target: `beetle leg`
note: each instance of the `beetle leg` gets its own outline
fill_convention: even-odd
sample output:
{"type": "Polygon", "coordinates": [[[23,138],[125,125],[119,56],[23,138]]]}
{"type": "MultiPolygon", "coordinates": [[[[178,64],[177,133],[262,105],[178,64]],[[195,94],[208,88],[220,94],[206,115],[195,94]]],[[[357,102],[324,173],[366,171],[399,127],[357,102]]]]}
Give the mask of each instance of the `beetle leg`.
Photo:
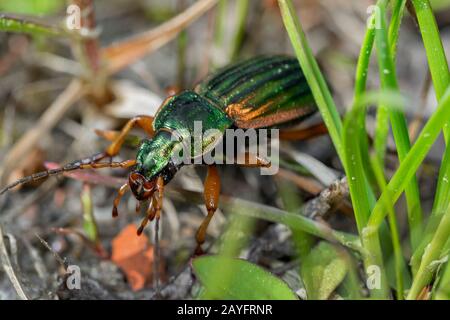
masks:
{"type": "Polygon", "coordinates": [[[205,241],[206,233],[208,226],[218,206],[220,193],[220,177],[216,166],[213,165],[208,166],[208,170],[204,186],[204,198],[207,211],[207,215],[203,221],[196,234],[196,238],[197,246],[195,252],[196,255],[200,255],[204,252],[201,247],[205,241]]]}
{"type": "Polygon", "coordinates": [[[157,184],[157,196],[153,195],[145,216],[140,225],[137,232],[138,235],[141,235],[145,227],[148,223],[149,221],[153,221],[156,218],[158,221],[160,218],[162,208],[163,198],[164,184],[164,180],[162,177],[158,177],[157,184]]]}
{"type": "Polygon", "coordinates": [[[327,128],[324,123],[320,123],[306,128],[295,130],[280,130],[279,134],[279,138],[283,140],[291,141],[296,140],[305,140],[316,137],[322,135],[327,134],[328,132],[327,128]]]}
{"type": "Polygon", "coordinates": [[[155,203],[154,207],[155,213],[154,218],[159,219],[161,214],[163,202],[164,190],[164,180],[160,175],[157,180],[157,185],[156,183],[158,195],[154,202],[155,203]]]}
{"type": "Polygon", "coordinates": [[[141,235],[144,229],[148,223],[149,221],[153,220],[152,215],[154,218],[154,197],[152,197],[149,204],[148,208],[146,212],[146,215],[143,220],[142,220],[137,232],[137,235],[141,235]]]}
{"type": "Polygon", "coordinates": [[[267,159],[254,154],[252,153],[246,152],[241,155],[238,155],[237,160],[238,160],[236,164],[239,166],[253,168],[259,168],[263,167],[267,168],[271,166],[271,162],[267,159]]]}
{"type": "Polygon", "coordinates": [[[118,216],[118,210],[117,208],[124,194],[129,190],[129,186],[128,183],[125,183],[125,184],[121,186],[115,199],[114,200],[112,212],[112,215],[114,218],[118,216]]]}
{"type": "Polygon", "coordinates": [[[144,130],[147,134],[151,136],[154,134],[152,125],[153,121],[153,117],[149,116],[137,116],[129,120],[115,139],[108,147],[105,152],[108,156],[112,157],[118,154],[120,150],[122,145],[124,142],[126,137],[133,127],[137,125],[144,130]]]}
{"type": "Polygon", "coordinates": [[[141,210],[141,201],[137,200],[136,201],[136,206],[135,208],[136,214],[139,214],[141,210]]]}

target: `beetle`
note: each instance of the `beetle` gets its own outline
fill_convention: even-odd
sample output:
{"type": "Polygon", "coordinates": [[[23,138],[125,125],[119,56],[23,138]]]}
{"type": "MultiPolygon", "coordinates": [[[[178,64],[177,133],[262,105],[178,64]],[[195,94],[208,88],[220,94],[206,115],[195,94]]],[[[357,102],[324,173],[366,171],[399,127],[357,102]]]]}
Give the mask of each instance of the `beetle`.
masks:
{"type": "MultiPolygon", "coordinates": [[[[215,129],[223,134],[226,129],[233,128],[248,129],[273,128],[299,122],[315,113],[318,108],[297,59],[288,56],[278,55],[257,57],[230,65],[209,76],[198,84],[193,90],[183,91],[167,98],[162,104],[154,117],[145,115],[135,117],[129,120],[105,151],[88,158],[73,162],[60,168],[37,173],[19,180],[5,187],[0,193],[2,194],[18,185],[79,169],[120,168],[131,168],[127,183],[120,188],[114,201],[112,213],[115,218],[118,214],[118,205],[124,194],[130,190],[139,202],[149,201],[147,212],[138,230],[139,235],[149,221],[160,218],[162,208],[164,188],[184,164],[172,162],[172,155],[188,136],[194,134],[194,121],[201,121],[204,130],[215,129]],[[150,137],[142,141],[135,159],[121,162],[113,162],[112,158],[118,154],[128,134],[133,127],[141,127],[150,137]],[[174,140],[172,134],[178,131],[185,132],[174,140]],[[110,162],[101,162],[106,158],[111,158],[110,162]]],[[[204,199],[208,214],[196,233],[197,252],[201,252],[201,246],[204,242],[208,225],[217,209],[220,191],[220,179],[216,165],[209,165],[204,186],[204,199]]],[[[305,138],[327,132],[322,123],[307,129],[285,132],[284,137],[288,139],[305,138]]],[[[247,158],[252,157],[249,166],[264,167],[270,166],[270,162],[255,155],[247,154],[247,158]]],[[[203,146],[199,154],[191,153],[191,157],[198,156],[218,143],[218,139],[209,139],[203,146]]]]}

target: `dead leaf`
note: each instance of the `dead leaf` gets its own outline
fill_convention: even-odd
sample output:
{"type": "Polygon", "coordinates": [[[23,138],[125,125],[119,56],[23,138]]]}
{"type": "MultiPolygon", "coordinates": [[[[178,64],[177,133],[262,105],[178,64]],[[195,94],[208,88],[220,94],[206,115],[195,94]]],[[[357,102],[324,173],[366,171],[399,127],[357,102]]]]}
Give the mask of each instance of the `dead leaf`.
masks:
{"type": "Polygon", "coordinates": [[[120,267],[125,274],[130,285],[133,290],[137,291],[143,288],[147,282],[151,281],[154,253],[153,247],[149,245],[148,239],[145,235],[137,236],[137,229],[134,224],[130,224],[123,229],[119,235],[115,237],[112,243],[112,260],[116,265],[120,267]]]}
{"type": "Polygon", "coordinates": [[[124,80],[112,82],[112,89],[114,92],[116,99],[111,103],[105,106],[103,112],[106,114],[115,118],[128,119],[138,115],[155,115],[163,100],[156,94],[151,92],[147,89],[139,86],[130,81],[124,80]]]}

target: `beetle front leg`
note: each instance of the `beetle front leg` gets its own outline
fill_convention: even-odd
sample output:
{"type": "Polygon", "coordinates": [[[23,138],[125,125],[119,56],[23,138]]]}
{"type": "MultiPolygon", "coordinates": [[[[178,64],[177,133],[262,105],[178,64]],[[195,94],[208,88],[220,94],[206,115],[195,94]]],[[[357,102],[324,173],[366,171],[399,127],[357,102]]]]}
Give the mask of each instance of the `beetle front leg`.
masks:
{"type": "Polygon", "coordinates": [[[216,165],[209,165],[207,174],[204,186],[204,198],[207,211],[207,215],[204,219],[196,234],[196,238],[197,246],[195,252],[196,255],[201,255],[203,252],[201,245],[205,242],[206,232],[209,224],[214,214],[218,207],[220,192],[220,177],[216,165]]]}
{"type": "Polygon", "coordinates": [[[137,234],[141,235],[144,229],[148,222],[153,220],[156,218],[158,221],[160,218],[162,209],[164,194],[164,180],[162,177],[158,177],[156,187],[157,196],[153,195],[150,201],[150,204],[147,210],[145,218],[142,221],[138,229],[137,234]]]}
{"type": "Polygon", "coordinates": [[[119,134],[106,150],[105,152],[107,156],[112,157],[118,154],[124,142],[126,137],[133,127],[137,125],[145,131],[148,135],[152,136],[154,133],[152,123],[153,125],[153,117],[149,116],[136,116],[127,122],[119,134]]]}

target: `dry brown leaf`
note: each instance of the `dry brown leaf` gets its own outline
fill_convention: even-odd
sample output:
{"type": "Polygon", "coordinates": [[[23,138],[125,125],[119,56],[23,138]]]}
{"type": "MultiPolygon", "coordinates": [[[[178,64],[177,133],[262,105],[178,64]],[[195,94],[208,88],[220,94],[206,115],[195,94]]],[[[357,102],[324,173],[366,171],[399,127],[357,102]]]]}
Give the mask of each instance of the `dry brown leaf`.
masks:
{"type": "Polygon", "coordinates": [[[153,263],[154,253],[153,247],[149,245],[148,239],[145,235],[137,236],[137,229],[134,224],[130,224],[123,229],[119,235],[115,237],[112,243],[112,255],[111,259],[116,265],[120,267],[125,274],[130,285],[133,290],[137,291],[143,288],[147,282],[151,279],[153,263]]]}

